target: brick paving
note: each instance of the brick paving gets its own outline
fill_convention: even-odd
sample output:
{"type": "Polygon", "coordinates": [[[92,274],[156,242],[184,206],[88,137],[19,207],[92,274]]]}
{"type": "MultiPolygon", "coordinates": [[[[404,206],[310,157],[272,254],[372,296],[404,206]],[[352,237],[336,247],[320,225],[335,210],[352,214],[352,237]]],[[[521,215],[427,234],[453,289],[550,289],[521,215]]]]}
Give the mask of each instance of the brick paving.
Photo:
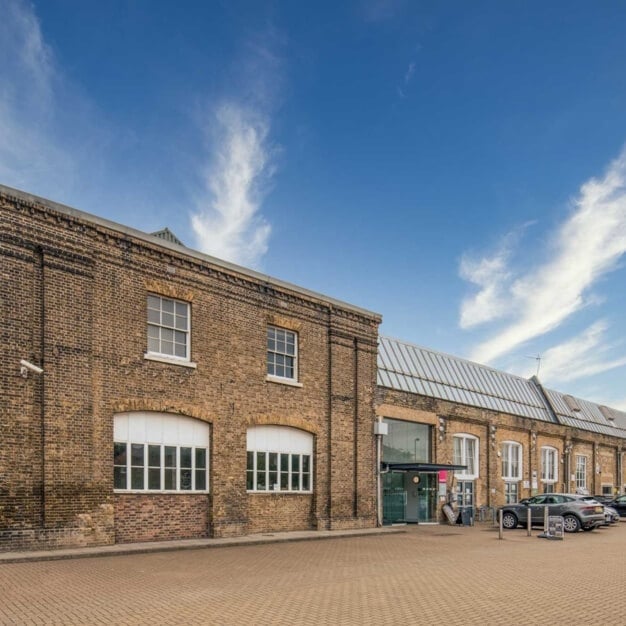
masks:
{"type": "Polygon", "coordinates": [[[626,613],[626,522],[611,528],[567,536],[563,542],[538,539],[536,529],[529,538],[524,530],[506,532],[502,541],[491,527],[414,526],[403,533],[342,538],[325,541],[304,541],[65,560],[0,564],[0,624],[209,624],[213,625],[344,624],[422,625],[513,624],[546,625],[571,624],[623,625],[626,613]]]}

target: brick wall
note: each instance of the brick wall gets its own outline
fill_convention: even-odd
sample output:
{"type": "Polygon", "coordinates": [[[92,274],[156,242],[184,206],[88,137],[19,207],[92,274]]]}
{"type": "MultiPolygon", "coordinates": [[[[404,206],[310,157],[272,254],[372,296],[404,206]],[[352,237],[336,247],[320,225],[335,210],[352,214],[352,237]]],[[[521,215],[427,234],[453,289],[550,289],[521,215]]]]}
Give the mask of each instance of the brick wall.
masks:
{"type": "Polygon", "coordinates": [[[207,537],[209,533],[208,515],[209,507],[209,498],[205,495],[171,494],[123,494],[117,493],[114,498],[115,514],[115,543],[141,542],[176,539],[198,538],[207,537]]]}
{"type": "MultiPolygon", "coordinates": [[[[372,469],[375,366],[378,316],[224,264],[139,233],[6,188],[0,191],[0,307],[4,324],[0,349],[0,388],[6,401],[0,408],[0,488],[0,531],[10,549],[13,530],[66,534],[70,545],[81,542],[81,516],[95,516],[102,505],[115,505],[115,523],[98,534],[98,541],[141,535],[144,507],[149,519],[156,520],[153,495],[135,498],[133,507],[113,493],[112,443],[114,414],[126,411],[158,411],[194,417],[211,425],[211,498],[205,501],[207,522],[191,523],[199,537],[208,531],[213,536],[241,535],[259,527],[285,529],[294,498],[278,498],[269,519],[256,519],[265,513],[250,505],[245,483],[247,426],[258,423],[291,425],[315,434],[315,489],[309,525],[325,529],[336,524],[352,527],[375,524],[375,489],[372,469]],[[191,358],[197,368],[146,360],[146,296],[151,292],[191,303],[191,358]],[[299,387],[266,381],[266,331],[268,323],[294,330],[299,338],[299,387]],[[45,375],[19,376],[20,357],[42,365],[45,375]]],[[[168,509],[183,499],[167,499],[168,509]]]]}
{"type": "MultiPolygon", "coordinates": [[[[558,450],[558,480],[554,491],[563,492],[574,492],[577,486],[571,478],[575,471],[575,455],[587,456],[587,482],[590,493],[601,493],[601,484],[610,484],[618,488],[625,478],[618,473],[618,456],[621,452],[622,441],[607,436],[585,431],[576,430],[560,425],[467,406],[410,393],[379,387],[376,396],[376,415],[428,424],[438,427],[440,417],[445,420],[445,434],[440,441],[435,427],[433,437],[434,463],[453,463],[453,435],[462,433],[476,436],[479,441],[479,479],[475,481],[475,505],[494,507],[504,504],[504,481],[502,477],[502,461],[500,453],[503,442],[508,441],[520,443],[522,447],[522,479],[519,484],[519,498],[529,497],[544,490],[541,480],[541,448],[547,445],[558,450]]],[[[453,472],[448,472],[448,491],[454,488],[453,472]]]]}

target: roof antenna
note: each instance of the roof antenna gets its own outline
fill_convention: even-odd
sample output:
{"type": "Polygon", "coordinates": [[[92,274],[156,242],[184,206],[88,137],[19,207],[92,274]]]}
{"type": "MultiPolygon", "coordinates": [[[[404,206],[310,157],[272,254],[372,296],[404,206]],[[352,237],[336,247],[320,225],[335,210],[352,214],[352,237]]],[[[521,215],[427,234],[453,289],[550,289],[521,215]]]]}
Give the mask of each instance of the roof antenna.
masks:
{"type": "Polygon", "coordinates": [[[540,369],[541,361],[542,358],[540,354],[535,355],[537,356],[526,356],[526,358],[528,358],[536,360],[537,364],[536,377],[538,378],[539,373],[540,369]]]}

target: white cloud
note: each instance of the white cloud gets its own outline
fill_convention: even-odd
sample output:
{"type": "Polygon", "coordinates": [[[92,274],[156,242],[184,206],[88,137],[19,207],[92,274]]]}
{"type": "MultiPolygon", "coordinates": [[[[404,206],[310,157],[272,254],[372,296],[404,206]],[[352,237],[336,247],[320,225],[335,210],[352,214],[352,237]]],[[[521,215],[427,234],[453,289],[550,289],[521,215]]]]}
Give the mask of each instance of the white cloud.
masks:
{"type": "Polygon", "coordinates": [[[61,81],[55,70],[53,55],[43,38],[39,22],[30,5],[19,0],[0,0],[0,111],[0,180],[5,184],[38,193],[60,194],[60,188],[73,179],[74,161],[68,152],[55,139],[55,123],[56,91],[61,81]]]}
{"type": "Polygon", "coordinates": [[[470,254],[464,254],[461,259],[459,267],[459,276],[480,288],[474,295],[464,298],[461,304],[460,319],[460,327],[466,329],[507,316],[514,310],[512,301],[507,292],[510,284],[513,279],[513,274],[509,267],[510,261],[519,241],[528,227],[532,226],[536,222],[530,221],[503,237],[495,251],[490,255],[478,258],[470,254]]]}
{"type": "Polygon", "coordinates": [[[254,267],[258,265],[268,248],[271,226],[261,211],[275,171],[279,149],[270,139],[272,116],[280,101],[283,81],[283,58],[279,53],[284,43],[282,32],[268,23],[265,30],[244,43],[240,57],[236,62],[236,78],[229,86],[230,96],[225,96],[216,107],[206,107],[200,115],[206,141],[206,162],[201,172],[202,192],[196,195],[196,211],[191,216],[191,223],[196,236],[196,245],[204,252],[235,263],[254,267]]]}
{"type": "Polygon", "coordinates": [[[271,228],[267,222],[259,213],[262,200],[273,172],[273,152],[268,143],[269,123],[268,116],[233,103],[226,103],[217,109],[208,129],[208,138],[211,143],[212,157],[205,170],[203,178],[205,193],[197,202],[198,210],[192,217],[192,225],[197,237],[197,243],[201,251],[232,262],[254,266],[266,252],[271,228]]]}
{"type": "Polygon", "coordinates": [[[542,380],[550,384],[574,380],[597,374],[626,365],[626,357],[612,358],[609,355],[614,346],[606,342],[606,333],[608,326],[607,321],[601,320],[593,324],[579,335],[551,348],[541,355],[541,363],[540,376],[542,380]]]}
{"type": "MultiPolygon", "coordinates": [[[[482,290],[474,299],[464,301],[461,310],[461,323],[468,327],[475,321],[495,319],[489,309],[510,314],[510,322],[475,348],[470,358],[477,361],[489,363],[530,340],[555,329],[572,315],[591,303],[597,303],[597,296],[589,291],[599,279],[617,268],[620,260],[626,251],[626,151],[609,165],[604,178],[590,180],[582,186],[578,198],[574,201],[571,215],[555,233],[548,260],[539,266],[529,269],[518,278],[498,283],[494,293],[489,291],[490,282],[486,280],[480,283],[482,290]]],[[[495,279],[506,276],[508,269],[500,266],[495,279]]],[[[481,262],[475,262],[480,268],[481,262]]]]}
{"type": "Polygon", "coordinates": [[[464,299],[461,305],[460,324],[461,328],[465,329],[500,318],[507,313],[509,301],[504,297],[506,282],[510,277],[508,262],[511,252],[510,241],[512,237],[507,237],[492,256],[475,259],[468,255],[464,255],[460,263],[459,273],[462,278],[476,285],[480,288],[476,295],[464,299]]]}

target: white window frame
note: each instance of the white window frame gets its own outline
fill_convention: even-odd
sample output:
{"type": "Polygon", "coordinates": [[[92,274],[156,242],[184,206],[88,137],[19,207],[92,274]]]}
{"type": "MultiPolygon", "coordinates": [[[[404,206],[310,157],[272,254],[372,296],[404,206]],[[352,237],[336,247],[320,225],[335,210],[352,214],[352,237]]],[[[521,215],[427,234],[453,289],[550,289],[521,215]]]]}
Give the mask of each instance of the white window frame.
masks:
{"type": "MultiPolygon", "coordinates": [[[[173,414],[150,412],[133,412],[114,415],[113,459],[114,473],[114,493],[209,493],[210,441],[210,428],[208,424],[197,419],[173,414]],[[168,464],[167,469],[175,469],[175,488],[166,488],[165,448],[174,448],[176,452],[175,468],[168,464]],[[151,446],[159,448],[159,465],[150,465],[149,451],[151,446]],[[133,469],[138,471],[140,467],[143,476],[142,488],[133,487],[133,469]],[[159,469],[159,488],[150,488],[150,470],[159,469]],[[191,466],[181,467],[181,450],[190,449],[191,466]],[[137,451],[142,448],[142,463],[134,466],[132,460],[133,445],[137,451]],[[190,474],[189,488],[185,488],[186,482],[185,470],[189,470],[190,474]],[[197,467],[198,457],[204,455],[204,467],[197,467]],[[197,488],[197,482],[201,477],[205,487],[197,488]],[[124,482],[127,486],[121,487],[117,483],[124,482]],[[200,455],[196,451],[202,451],[200,455]]],[[[134,476],[138,476],[139,472],[135,471],[134,476]]]]}
{"type": "Polygon", "coordinates": [[[150,292],[146,298],[146,332],[147,348],[144,359],[177,364],[195,368],[196,364],[191,361],[191,306],[189,302],[150,292]],[[163,333],[171,333],[172,348],[175,353],[176,345],[180,346],[184,345],[185,351],[184,356],[174,354],[163,351],[163,343],[171,343],[163,339],[163,333]],[[185,312],[185,323],[183,327],[179,321],[183,316],[178,313],[183,307],[185,312]],[[171,303],[173,312],[164,311],[164,303],[171,303]],[[184,343],[180,341],[176,342],[174,338],[184,336],[184,343]],[[156,299],[158,303],[158,309],[151,305],[156,299]],[[159,320],[155,319],[155,313],[159,320]],[[156,342],[156,346],[152,345],[156,342]]]}
{"type": "Polygon", "coordinates": [[[558,449],[551,446],[545,446],[541,448],[541,481],[546,484],[554,484],[558,483],[559,474],[558,470],[559,464],[559,458],[558,449]]]}
{"type": "Polygon", "coordinates": [[[502,479],[509,482],[518,482],[522,479],[523,457],[523,447],[519,442],[511,441],[503,441],[501,449],[501,457],[502,479]],[[513,450],[517,450],[517,472],[513,473],[514,457],[513,450]]]}
{"type": "Polygon", "coordinates": [[[313,493],[313,434],[291,427],[274,425],[249,426],[247,433],[246,489],[250,493],[313,493]],[[276,470],[270,469],[270,455],[275,455],[276,470]],[[286,471],[282,464],[286,461],[286,471]],[[303,487],[308,481],[308,488],[303,487]],[[273,474],[275,482],[271,482],[273,474]],[[283,479],[287,479],[284,487],[283,479]],[[308,472],[304,469],[308,465],[308,472]]]}
{"type": "Polygon", "coordinates": [[[576,489],[587,489],[587,456],[583,455],[575,455],[575,481],[576,489]]]}
{"type": "Polygon", "coordinates": [[[467,481],[476,480],[479,476],[479,438],[469,434],[462,433],[453,435],[453,444],[454,464],[459,465],[464,465],[468,466],[468,470],[459,470],[455,471],[455,477],[460,480],[467,481]],[[469,442],[472,442],[473,448],[473,455],[468,454],[469,442]],[[457,450],[457,441],[461,449],[457,450]]]}
{"type": "Polygon", "coordinates": [[[299,371],[299,341],[298,332],[285,328],[268,324],[266,334],[266,380],[273,382],[277,382],[294,386],[303,387],[298,381],[299,371]],[[291,360],[291,368],[293,372],[292,376],[276,374],[277,368],[282,366],[275,363],[276,357],[280,359],[291,360]],[[290,345],[288,339],[293,339],[293,354],[290,354],[287,346],[290,345]],[[285,345],[285,350],[279,350],[277,344],[280,342],[285,345]]]}
{"type": "Polygon", "coordinates": [[[505,481],[505,504],[511,504],[519,501],[519,481],[505,481]]]}

